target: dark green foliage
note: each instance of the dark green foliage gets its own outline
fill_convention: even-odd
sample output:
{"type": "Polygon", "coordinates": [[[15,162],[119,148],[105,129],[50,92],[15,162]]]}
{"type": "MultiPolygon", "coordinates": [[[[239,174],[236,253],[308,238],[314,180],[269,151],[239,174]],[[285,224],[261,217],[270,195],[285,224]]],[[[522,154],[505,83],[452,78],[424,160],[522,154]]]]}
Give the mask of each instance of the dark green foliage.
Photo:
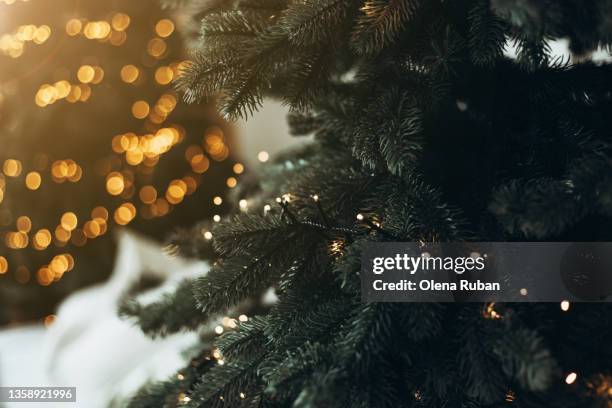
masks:
{"type": "MultiPolygon", "coordinates": [[[[207,368],[184,389],[193,407],[429,407],[495,408],[512,404],[517,407],[599,407],[605,402],[587,390],[587,378],[610,371],[610,307],[577,304],[566,314],[557,305],[533,304],[454,304],[362,303],[360,295],[361,252],[368,242],[397,241],[610,240],[612,228],[612,169],[610,165],[612,86],[611,66],[552,60],[546,39],[568,35],[577,49],[592,50],[598,41],[608,46],[610,7],[605,1],[594,1],[585,8],[600,13],[592,16],[578,10],[577,2],[474,0],[460,2],[393,0],[314,0],[296,1],[239,1],[226,10],[205,16],[199,53],[181,83],[189,99],[219,96],[221,109],[230,117],[247,116],[268,96],[280,98],[292,108],[288,121],[293,135],[316,135],[310,145],[281,155],[263,171],[254,209],[214,228],[213,249],[221,256],[208,275],[197,279],[192,286],[199,314],[195,321],[172,314],[173,305],[161,302],[152,325],[142,313],[137,313],[152,334],[172,324],[193,327],[273,288],[278,300],[267,309],[216,340],[225,362],[207,368]],[[502,54],[507,41],[518,41],[519,57],[513,61],[502,54]],[[576,371],[586,380],[568,387],[563,381],[566,372],[576,371]]],[[[147,391],[159,402],[164,388],[144,389],[133,406],[145,406],[147,391]]],[[[196,237],[187,252],[206,244],[196,237]]]]}
{"type": "Polygon", "coordinates": [[[352,37],[352,48],[358,53],[365,53],[367,54],[382,50],[385,46],[395,41],[401,31],[414,16],[419,6],[420,0],[369,0],[364,2],[360,9],[361,13],[357,21],[352,37]]]}
{"type": "Polygon", "coordinates": [[[193,280],[184,280],[178,287],[175,292],[163,295],[161,300],[145,306],[133,300],[124,302],[120,305],[119,312],[121,316],[137,318],[140,326],[145,333],[151,336],[163,336],[174,333],[183,329],[193,329],[201,324],[201,320],[200,313],[197,311],[195,299],[193,295],[193,280]]]}

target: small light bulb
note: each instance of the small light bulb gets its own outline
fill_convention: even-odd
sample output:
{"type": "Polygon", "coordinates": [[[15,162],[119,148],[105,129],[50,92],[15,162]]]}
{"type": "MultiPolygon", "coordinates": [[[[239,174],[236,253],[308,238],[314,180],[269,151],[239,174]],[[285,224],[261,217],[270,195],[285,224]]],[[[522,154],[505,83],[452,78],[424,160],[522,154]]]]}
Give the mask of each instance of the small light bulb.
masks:
{"type": "Polygon", "coordinates": [[[213,218],[214,222],[220,222],[221,218],[220,215],[214,215],[213,218]]]}
{"type": "Polygon", "coordinates": [[[211,232],[209,231],[205,231],[203,235],[206,240],[211,240],[212,238],[213,237],[211,232]]]}
{"type": "Polygon", "coordinates": [[[573,384],[576,380],[578,376],[575,372],[572,372],[568,374],[565,380],[566,384],[569,384],[567,385],[573,384]]]}
{"type": "Polygon", "coordinates": [[[222,334],[224,330],[222,326],[219,325],[215,327],[215,333],[220,334],[222,334]]]}
{"type": "Polygon", "coordinates": [[[313,199],[316,203],[319,199],[319,196],[316,194],[312,196],[313,199]]]}
{"type": "Polygon", "coordinates": [[[356,219],[360,221],[362,221],[364,218],[364,216],[360,213],[356,215],[356,219]]]}
{"type": "Polygon", "coordinates": [[[561,310],[565,312],[569,310],[570,308],[570,302],[566,300],[563,300],[560,304],[560,306],[561,310]]]}

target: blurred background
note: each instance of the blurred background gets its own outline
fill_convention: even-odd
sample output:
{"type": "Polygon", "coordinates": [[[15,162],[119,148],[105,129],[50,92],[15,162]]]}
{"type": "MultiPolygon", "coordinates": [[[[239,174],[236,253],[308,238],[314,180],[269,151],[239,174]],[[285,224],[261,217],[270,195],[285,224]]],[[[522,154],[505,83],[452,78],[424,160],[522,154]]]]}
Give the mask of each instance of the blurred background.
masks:
{"type": "MultiPolygon", "coordinates": [[[[232,208],[247,210],[249,178],[253,179],[275,153],[291,144],[285,120],[285,108],[272,100],[247,123],[229,124],[217,115],[213,104],[185,105],[172,84],[189,61],[189,47],[199,40],[199,15],[215,2],[203,0],[179,10],[154,0],[0,0],[0,386],[78,386],[76,407],[123,406],[131,394],[144,382],[163,378],[185,363],[184,350],[196,342],[197,334],[183,334],[155,340],[145,338],[137,328],[117,317],[117,305],[126,294],[140,293],[142,302],[155,300],[186,277],[207,273],[208,262],[172,256],[175,248],[164,244],[172,234],[204,225],[198,232],[205,243],[210,237],[209,226],[223,218],[232,208]]],[[[18,403],[20,407],[37,404],[18,403]]]]}
{"type": "Polygon", "coordinates": [[[0,165],[0,324],[5,325],[48,317],[63,297],[79,288],[106,279],[112,270],[115,250],[114,229],[126,226],[158,241],[164,239],[175,228],[192,226],[196,220],[210,218],[225,211],[223,200],[227,190],[235,186],[244,169],[232,148],[232,130],[218,117],[210,106],[185,106],[172,88],[172,81],[179,73],[187,58],[172,11],[162,9],[155,1],[19,0],[1,0],[0,5],[0,165]]]}

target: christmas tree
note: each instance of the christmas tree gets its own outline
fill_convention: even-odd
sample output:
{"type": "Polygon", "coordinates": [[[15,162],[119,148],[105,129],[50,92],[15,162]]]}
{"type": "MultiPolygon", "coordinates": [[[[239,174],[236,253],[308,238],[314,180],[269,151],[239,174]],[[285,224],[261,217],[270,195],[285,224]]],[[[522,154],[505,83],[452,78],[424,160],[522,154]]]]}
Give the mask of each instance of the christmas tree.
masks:
{"type": "Polygon", "coordinates": [[[0,1],[0,133],[3,143],[0,161],[0,325],[41,318],[51,313],[60,299],[79,288],[103,280],[112,271],[114,258],[113,231],[126,225],[161,242],[174,229],[190,227],[198,220],[223,214],[228,204],[221,199],[245,167],[240,163],[234,172],[229,148],[231,132],[209,105],[184,105],[171,83],[187,58],[173,12],[149,1],[63,1],[7,1],[0,1]]]}
{"type": "Polygon", "coordinates": [[[201,39],[192,62],[179,80],[179,87],[191,103],[218,95],[219,109],[227,118],[249,117],[269,97],[279,98],[293,109],[288,118],[294,136],[314,134],[314,142],[272,160],[244,211],[213,229],[211,242],[185,239],[184,246],[203,253],[210,244],[219,257],[207,275],[184,283],[176,293],[146,307],[128,302],[122,312],[136,317],[147,334],[159,336],[185,329],[200,329],[205,335],[190,364],[166,382],[145,385],[132,402],[133,407],[183,406],[198,407],[612,407],[612,320],[608,305],[527,303],[509,304],[363,303],[360,297],[361,252],[367,243],[393,241],[603,241],[611,238],[612,193],[610,155],[612,99],[612,66],[592,62],[588,55],[612,44],[612,5],[608,1],[577,2],[480,0],[458,1],[378,0],[244,0],[220,3],[202,14],[201,39]],[[572,60],[552,58],[550,41],[568,39],[572,60]],[[273,288],[274,303],[257,301],[273,288]],[[504,53],[510,43],[517,47],[515,59],[504,53]],[[241,315],[246,304],[257,309],[241,315]]]}

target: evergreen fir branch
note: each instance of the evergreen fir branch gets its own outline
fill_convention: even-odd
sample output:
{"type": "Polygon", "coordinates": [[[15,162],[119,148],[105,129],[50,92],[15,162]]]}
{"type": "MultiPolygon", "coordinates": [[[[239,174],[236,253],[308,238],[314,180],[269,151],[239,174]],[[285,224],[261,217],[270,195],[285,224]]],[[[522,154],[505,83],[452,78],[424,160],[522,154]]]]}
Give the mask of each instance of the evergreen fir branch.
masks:
{"type": "Polygon", "coordinates": [[[226,358],[231,361],[237,359],[244,359],[257,353],[263,350],[268,340],[264,332],[268,324],[268,319],[264,316],[254,316],[247,322],[241,323],[237,330],[227,332],[217,340],[216,344],[224,358],[226,358]]]}
{"type": "Polygon", "coordinates": [[[420,0],[367,0],[361,8],[362,13],[358,19],[352,34],[351,43],[351,47],[355,52],[365,54],[372,54],[380,52],[387,46],[395,41],[408,22],[414,18],[420,6],[420,0]]]}
{"type": "Polygon", "coordinates": [[[135,318],[138,324],[144,333],[152,337],[163,336],[175,333],[181,330],[193,329],[204,323],[201,313],[197,311],[195,299],[192,292],[193,279],[189,279],[182,282],[174,292],[163,295],[159,301],[144,306],[135,300],[126,301],[121,304],[119,310],[120,316],[124,317],[135,318]]]}
{"type": "Polygon", "coordinates": [[[282,99],[295,111],[302,111],[313,104],[317,94],[324,88],[329,70],[328,64],[332,60],[333,49],[324,50],[320,49],[313,49],[309,50],[304,50],[303,55],[291,67],[291,71],[296,73],[288,76],[288,82],[285,87],[285,95],[282,99]]]}
{"type": "Polygon", "coordinates": [[[443,242],[462,241],[468,239],[471,235],[466,228],[466,222],[461,216],[459,210],[443,202],[440,192],[422,182],[418,177],[411,177],[401,181],[380,187],[381,193],[388,198],[385,204],[384,228],[404,240],[430,242],[443,242]]]}
{"type": "Polygon", "coordinates": [[[529,71],[534,71],[538,68],[547,65],[549,61],[550,47],[545,38],[541,36],[530,36],[518,38],[516,41],[518,45],[518,60],[521,64],[523,68],[529,71]]]}
{"type": "Polygon", "coordinates": [[[177,404],[179,394],[183,391],[183,384],[175,377],[167,381],[163,381],[147,384],[140,388],[136,394],[132,397],[127,405],[128,408],[170,407],[175,407],[177,404]]]}
{"type": "Polygon", "coordinates": [[[353,315],[344,325],[346,335],[339,339],[336,346],[339,354],[340,361],[347,365],[347,369],[355,375],[365,375],[372,366],[374,358],[377,364],[381,364],[385,349],[395,332],[392,314],[396,311],[392,303],[367,303],[355,309],[353,315]]]}
{"type": "Polygon", "coordinates": [[[540,392],[547,390],[556,376],[557,366],[556,362],[552,357],[549,349],[545,347],[543,339],[535,332],[524,327],[512,328],[508,327],[507,334],[500,339],[495,349],[495,352],[502,362],[502,365],[507,376],[516,378],[523,388],[531,391],[540,392]]]}
{"type": "Polygon", "coordinates": [[[213,234],[214,238],[213,245],[216,251],[223,256],[246,255],[253,255],[257,256],[269,251],[270,246],[275,246],[291,238],[296,231],[296,226],[285,221],[281,217],[274,215],[263,216],[258,214],[241,214],[236,216],[231,220],[217,224],[213,230],[213,234]]]}
{"type": "Polygon", "coordinates": [[[260,13],[269,17],[274,14],[278,14],[288,7],[288,0],[240,0],[238,4],[238,8],[243,11],[260,13]]]}
{"type": "MultiPolygon", "coordinates": [[[[193,288],[198,307],[204,314],[203,318],[209,318],[215,314],[222,312],[246,299],[251,296],[257,296],[270,286],[277,279],[278,273],[277,268],[289,267],[291,261],[280,255],[269,255],[264,258],[253,260],[249,257],[240,257],[236,256],[218,262],[207,275],[195,281],[193,288]]],[[[276,250],[281,248],[277,245],[276,250]]]]}
{"type": "Polygon", "coordinates": [[[220,98],[219,108],[227,120],[234,121],[241,117],[246,119],[253,114],[262,104],[261,87],[265,79],[260,78],[253,72],[246,71],[243,75],[230,83],[225,89],[220,98]]]}
{"type": "Polygon", "coordinates": [[[379,148],[382,156],[385,160],[388,168],[391,173],[400,176],[408,171],[415,160],[419,151],[422,150],[422,134],[423,130],[422,119],[422,113],[411,98],[404,94],[393,94],[384,96],[378,109],[388,112],[393,112],[393,116],[385,118],[380,124],[381,128],[377,132],[379,136],[379,148]]]}
{"type": "Polygon", "coordinates": [[[461,371],[466,381],[466,394],[482,404],[489,404],[500,402],[508,389],[509,383],[502,371],[499,359],[492,346],[493,339],[503,335],[496,321],[482,319],[478,309],[470,306],[463,309],[459,316],[460,333],[461,350],[457,353],[461,371]],[[484,377],[482,373],[488,373],[484,377]]]}
{"type": "Polygon", "coordinates": [[[401,330],[407,338],[415,342],[417,342],[436,337],[443,329],[443,308],[440,304],[434,303],[410,303],[401,309],[399,314],[401,330]]]}
{"type": "Polygon", "coordinates": [[[282,362],[276,365],[271,369],[266,370],[263,379],[267,385],[265,393],[275,399],[283,398],[289,395],[296,394],[296,389],[299,391],[302,386],[304,379],[309,377],[309,374],[316,369],[321,369],[321,365],[326,366],[333,360],[333,355],[329,347],[316,343],[307,342],[302,346],[293,351],[289,352],[282,362]]]}
{"type": "Polygon", "coordinates": [[[248,360],[230,361],[223,364],[212,367],[202,378],[191,395],[191,400],[187,406],[190,407],[210,407],[212,408],[232,406],[239,406],[243,403],[247,404],[249,401],[258,400],[257,394],[260,387],[258,383],[257,367],[264,355],[256,356],[248,360]]]}
{"type": "Polygon", "coordinates": [[[238,43],[244,43],[254,39],[259,34],[263,33],[268,22],[263,19],[258,19],[257,16],[248,16],[239,10],[216,13],[208,14],[202,21],[201,29],[202,43],[210,52],[222,52],[224,49],[236,47],[238,43]]]}
{"type": "Polygon", "coordinates": [[[349,10],[356,8],[356,0],[306,0],[304,1],[292,3],[285,12],[282,23],[284,30],[288,33],[291,43],[299,47],[310,46],[329,42],[340,31],[342,31],[342,27],[352,15],[349,10]]]}
{"type": "Polygon", "coordinates": [[[240,70],[240,62],[236,51],[228,49],[213,58],[207,53],[200,53],[196,54],[191,62],[180,74],[175,84],[176,88],[184,93],[184,98],[188,104],[213,96],[220,91],[236,77],[238,68],[240,70]]]}
{"type": "Polygon", "coordinates": [[[470,25],[469,32],[468,43],[470,51],[470,55],[473,63],[478,66],[491,66],[503,55],[503,51],[506,41],[505,34],[506,28],[502,20],[492,13],[490,6],[490,0],[478,0],[476,5],[470,11],[468,21],[470,25]]]}
{"type": "Polygon", "coordinates": [[[497,188],[493,196],[489,209],[503,225],[507,232],[514,235],[519,234],[527,237],[541,239],[556,236],[583,217],[586,213],[586,209],[567,186],[550,178],[541,178],[522,182],[515,180],[497,188]]]}
{"type": "Polygon", "coordinates": [[[324,122],[318,119],[314,113],[310,112],[305,112],[293,111],[288,114],[287,119],[291,135],[296,136],[306,136],[313,133],[322,126],[324,122]]]}

